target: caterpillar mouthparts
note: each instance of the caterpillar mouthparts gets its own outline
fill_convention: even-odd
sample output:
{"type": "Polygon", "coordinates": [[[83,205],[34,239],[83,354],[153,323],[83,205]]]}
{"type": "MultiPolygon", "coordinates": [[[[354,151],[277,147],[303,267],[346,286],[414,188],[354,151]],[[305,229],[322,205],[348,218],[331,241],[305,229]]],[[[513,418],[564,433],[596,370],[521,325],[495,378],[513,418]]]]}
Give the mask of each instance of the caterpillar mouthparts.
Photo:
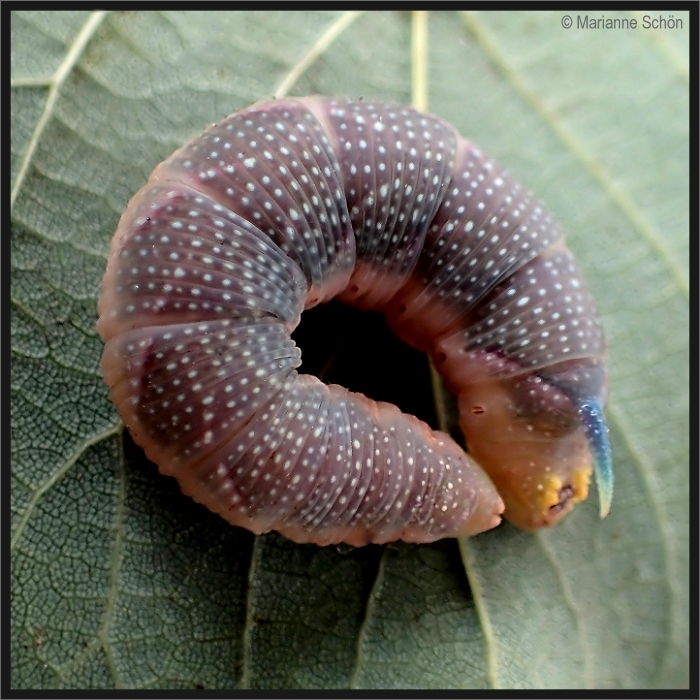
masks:
{"type": "Polygon", "coordinates": [[[413,543],[482,532],[506,518],[526,530],[553,524],[587,496],[590,477],[595,473],[603,518],[610,509],[613,483],[610,447],[602,410],[607,390],[603,326],[557,221],[517,181],[446,122],[410,108],[377,102],[308,97],[261,102],[212,125],[156,167],[146,185],[131,199],[113,238],[98,309],[98,331],[106,343],[101,366],[111,397],[129,431],[162,473],[175,476],[183,491],[230,522],[260,533],[274,529],[298,542],[367,544],[402,539],[413,543]],[[468,454],[446,435],[394,407],[297,372],[301,356],[290,336],[304,310],[334,297],[360,308],[380,310],[400,339],[429,354],[458,403],[468,454]]]}

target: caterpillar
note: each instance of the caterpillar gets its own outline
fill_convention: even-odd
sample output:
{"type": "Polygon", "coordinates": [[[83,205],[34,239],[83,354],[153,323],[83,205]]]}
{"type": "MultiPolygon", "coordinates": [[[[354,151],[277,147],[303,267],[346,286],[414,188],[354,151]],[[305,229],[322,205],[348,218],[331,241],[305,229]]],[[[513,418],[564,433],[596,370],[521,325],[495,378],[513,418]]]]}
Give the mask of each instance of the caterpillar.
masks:
{"type": "Polygon", "coordinates": [[[497,526],[502,516],[525,530],[551,525],[587,496],[589,479],[595,472],[603,518],[612,499],[611,453],[603,413],[607,384],[605,335],[595,305],[555,218],[516,179],[443,120],[401,105],[314,96],[257,103],[210,126],[156,167],[145,186],[130,200],[113,238],[99,301],[97,329],[105,343],[101,366],[111,397],[132,436],[162,473],[176,477],[183,492],[234,524],[260,534],[274,529],[296,542],[365,544],[391,541],[428,542],[449,536],[471,535],[497,526]],[[362,309],[380,310],[399,339],[429,354],[457,402],[467,453],[448,436],[392,406],[296,372],[302,358],[290,336],[303,311],[334,297],[362,309]]]}

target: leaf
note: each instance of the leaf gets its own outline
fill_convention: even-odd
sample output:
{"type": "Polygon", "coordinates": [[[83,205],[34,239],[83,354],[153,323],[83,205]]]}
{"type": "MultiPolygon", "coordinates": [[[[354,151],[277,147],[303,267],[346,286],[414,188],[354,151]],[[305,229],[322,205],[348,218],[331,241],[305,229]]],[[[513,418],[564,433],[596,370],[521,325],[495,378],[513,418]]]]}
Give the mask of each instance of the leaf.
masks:
{"type": "MultiPolygon", "coordinates": [[[[645,31],[641,14],[605,13],[607,18],[637,19],[637,29],[607,29],[563,28],[561,12],[430,13],[427,55],[415,44],[412,85],[411,14],[371,12],[354,19],[339,12],[19,12],[12,14],[11,453],[12,572],[11,683],[14,688],[285,688],[688,687],[688,498],[688,72],[689,13],[673,13],[682,28],[645,31]],[[407,102],[429,98],[429,107],[514,171],[559,217],[600,305],[610,341],[611,397],[608,410],[617,481],[612,513],[600,522],[594,497],[553,529],[530,536],[507,525],[468,541],[364,548],[297,546],[274,534],[257,538],[227,524],[181,495],[174,481],[160,476],[122,429],[98,370],[102,345],[94,329],[95,307],[110,239],[124,205],[158,162],[208,123],[274,93],[283,82],[296,94],[321,93],[407,102]]],[[[391,397],[393,389],[371,375],[414,389],[396,374],[396,362],[365,342],[365,368],[358,372],[376,398],[391,397]]],[[[343,377],[343,367],[360,364],[347,344],[366,336],[354,325],[316,360],[343,377]]],[[[425,361],[415,357],[416,377],[414,396],[425,396],[430,376],[425,361]]],[[[435,409],[425,397],[409,408],[435,421],[435,409]]],[[[436,413],[454,419],[441,399],[436,413]]]]}

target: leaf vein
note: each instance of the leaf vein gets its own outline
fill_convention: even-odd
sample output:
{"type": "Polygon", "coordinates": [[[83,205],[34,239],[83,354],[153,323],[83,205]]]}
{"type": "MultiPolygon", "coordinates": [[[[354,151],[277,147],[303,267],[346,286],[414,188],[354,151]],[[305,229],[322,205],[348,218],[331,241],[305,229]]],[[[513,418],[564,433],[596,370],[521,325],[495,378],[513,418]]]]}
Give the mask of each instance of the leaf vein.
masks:
{"type": "Polygon", "coordinates": [[[458,538],[458,543],[465,570],[472,592],[474,603],[480,622],[486,646],[487,664],[487,679],[492,689],[499,689],[498,672],[499,667],[498,650],[499,644],[492,625],[485,596],[481,587],[481,583],[472,564],[468,547],[467,538],[458,538]]]}
{"type": "MultiPolygon", "coordinates": [[[[606,410],[608,416],[617,424],[619,433],[638,470],[657,525],[662,535],[660,539],[664,571],[670,571],[672,558],[669,548],[668,520],[663,513],[659,500],[659,495],[662,491],[654,484],[653,469],[648,461],[630,441],[631,430],[626,423],[622,412],[614,400],[609,400],[606,410]]],[[[675,583],[678,578],[666,576],[663,581],[669,593],[666,616],[674,632],[678,632],[678,617],[675,612],[678,605],[678,594],[675,583]]],[[[663,662],[658,662],[657,671],[662,668],[663,662]]],[[[667,658],[671,653],[671,649],[667,648],[666,653],[667,658]]]]}
{"type": "Polygon", "coordinates": [[[577,633],[583,654],[583,668],[586,688],[594,688],[595,684],[592,666],[592,653],[586,641],[585,626],[569,582],[547,539],[547,535],[540,530],[535,533],[540,543],[543,552],[547,558],[559,582],[564,601],[574,617],[577,633]]]}
{"type": "Polygon", "coordinates": [[[120,443],[119,466],[119,488],[114,518],[114,541],[110,564],[110,581],[105,610],[98,636],[102,648],[105,654],[107,665],[115,683],[115,687],[120,689],[123,685],[109,637],[109,633],[115,610],[119,586],[119,575],[123,558],[124,540],[124,527],[126,512],[126,470],[122,439],[120,443]]]}
{"type": "Polygon", "coordinates": [[[356,654],[355,664],[351,674],[348,686],[349,689],[358,689],[359,676],[365,657],[364,647],[370,624],[375,612],[376,601],[383,586],[385,578],[387,550],[385,546],[380,558],[374,582],[368,596],[365,610],[365,614],[359,629],[357,637],[356,654]]]}
{"type": "Polygon", "coordinates": [[[66,473],[89,448],[112,436],[119,434],[123,427],[120,421],[119,423],[83,442],[76,450],[63,464],[35,489],[33,496],[29,501],[23,514],[11,538],[11,552],[14,552],[16,547],[22,536],[28,522],[36,507],[44,494],[66,473]]]}
{"type": "Polygon", "coordinates": [[[243,654],[241,666],[241,675],[239,687],[245,689],[250,688],[251,676],[252,636],[252,628],[254,624],[253,617],[253,604],[252,600],[255,583],[256,568],[259,557],[259,544],[260,536],[255,536],[251,551],[251,555],[248,576],[248,588],[246,598],[246,611],[242,634],[242,644],[243,654]]]}
{"type": "Polygon", "coordinates": [[[10,208],[11,212],[29,168],[40,139],[52,115],[63,84],[107,14],[107,11],[93,11],[68,49],[66,55],[49,82],[49,90],[43,111],[36,125],[19,168],[16,180],[12,188],[10,200],[10,208]]]}
{"type": "Polygon", "coordinates": [[[307,69],[323,54],[345,29],[363,13],[359,11],[345,11],[336,21],[331,24],[310,49],[293,67],[273,92],[273,96],[279,99],[285,96],[307,69]]]}

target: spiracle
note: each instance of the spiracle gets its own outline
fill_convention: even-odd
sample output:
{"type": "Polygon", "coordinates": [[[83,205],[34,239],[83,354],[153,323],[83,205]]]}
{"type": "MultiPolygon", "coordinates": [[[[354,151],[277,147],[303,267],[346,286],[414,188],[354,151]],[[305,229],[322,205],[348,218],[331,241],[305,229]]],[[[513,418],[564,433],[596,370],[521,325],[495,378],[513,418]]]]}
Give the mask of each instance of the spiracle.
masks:
{"type": "Polygon", "coordinates": [[[591,473],[595,470],[603,517],[612,498],[611,455],[602,411],[607,388],[605,336],[594,303],[558,224],[539,201],[502,168],[443,120],[409,108],[378,102],[306,97],[256,104],[211,126],[159,165],[125,210],[113,239],[99,303],[98,331],[106,344],[101,365],[112,398],[128,430],[161,472],[176,477],[183,491],[232,523],[262,534],[273,529],[298,542],[367,544],[391,541],[429,542],[443,537],[474,534],[498,525],[501,514],[525,530],[553,524],[586,496],[591,473]],[[468,449],[466,454],[451,438],[392,406],[297,372],[301,354],[290,337],[303,310],[335,297],[359,308],[380,310],[400,339],[429,354],[459,404],[460,422],[468,449]]]}

